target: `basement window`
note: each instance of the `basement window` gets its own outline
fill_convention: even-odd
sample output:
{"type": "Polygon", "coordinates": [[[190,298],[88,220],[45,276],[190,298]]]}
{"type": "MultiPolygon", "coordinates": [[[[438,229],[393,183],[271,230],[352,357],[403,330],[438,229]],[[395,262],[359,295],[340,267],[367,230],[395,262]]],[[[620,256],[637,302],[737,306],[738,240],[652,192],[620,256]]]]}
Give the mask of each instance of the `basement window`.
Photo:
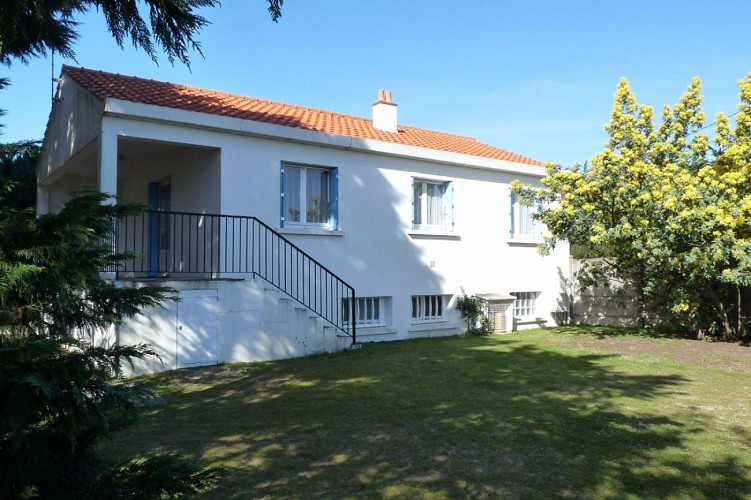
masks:
{"type": "Polygon", "coordinates": [[[411,297],[411,317],[413,323],[423,323],[445,321],[444,313],[445,307],[445,297],[441,295],[417,295],[411,297]]]}
{"type": "MultiPolygon", "coordinates": [[[[359,297],[355,299],[355,323],[358,328],[382,327],[387,326],[387,310],[389,302],[388,297],[359,297]]],[[[352,309],[352,299],[344,299],[342,311],[345,326],[349,326],[352,309]]]]}

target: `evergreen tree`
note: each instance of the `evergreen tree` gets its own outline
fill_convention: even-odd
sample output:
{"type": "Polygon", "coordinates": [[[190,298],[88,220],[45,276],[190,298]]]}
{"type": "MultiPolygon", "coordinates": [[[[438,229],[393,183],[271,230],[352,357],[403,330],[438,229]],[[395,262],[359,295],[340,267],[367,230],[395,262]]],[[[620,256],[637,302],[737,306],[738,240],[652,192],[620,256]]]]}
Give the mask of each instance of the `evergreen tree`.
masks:
{"type": "MultiPolygon", "coordinates": [[[[8,65],[15,59],[24,62],[53,50],[68,58],[74,58],[73,46],[78,38],[77,24],[73,17],[92,9],[102,12],[109,31],[119,46],[123,46],[126,39],[130,39],[134,47],[142,49],[156,62],[157,46],[166,54],[170,64],[176,60],[189,65],[188,51],[194,50],[201,54],[200,44],[196,39],[198,32],[209,22],[195,11],[199,9],[219,7],[218,0],[4,0],[0,5],[0,64],[8,65]],[[148,22],[143,16],[143,11],[148,11],[148,22]]],[[[277,21],[281,15],[283,0],[267,0],[269,12],[273,21],[277,21]]]]}
{"type": "Polygon", "coordinates": [[[128,496],[128,487],[137,492],[151,491],[154,499],[208,486],[216,478],[217,470],[201,470],[174,457],[155,457],[114,467],[103,463],[96,454],[96,444],[136,416],[136,409],[155,394],[143,385],[119,383],[111,378],[126,362],[156,354],[148,345],[99,347],[91,342],[93,333],[102,332],[145,307],[154,306],[171,297],[173,290],[163,287],[124,288],[101,278],[100,270],[118,265],[132,256],[114,253],[111,244],[115,219],[141,211],[139,206],[106,204],[107,195],[87,193],[74,197],[59,213],[36,217],[31,209],[21,209],[0,204],[0,471],[0,497],[83,498],[117,490],[119,496],[128,496]]]}
{"type": "Polygon", "coordinates": [[[42,148],[38,141],[21,141],[12,143],[0,144],[0,185],[6,186],[5,190],[0,193],[0,206],[19,209],[34,208],[36,200],[36,163],[42,148]]]}
{"type": "MultiPolygon", "coordinates": [[[[136,416],[138,406],[155,394],[142,385],[119,383],[111,377],[120,372],[121,364],[156,353],[146,345],[107,347],[93,344],[92,335],[171,297],[174,291],[163,287],[123,288],[101,278],[100,270],[114,268],[132,256],[113,252],[115,220],[140,211],[142,207],[107,204],[107,195],[91,193],[78,195],[57,214],[34,216],[36,186],[34,164],[40,148],[36,141],[0,145],[0,472],[0,498],[174,498],[206,488],[216,481],[220,471],[170,455],[141,458],[119,465],[105,464],[96,453],[96,444],[136,416]]],[[[74,57],[73,46],[78,37],[75,16],[93,8],[102,13],[113,38],[122,48],[126,38],[156,61],[157,47],[164,51],[169,61],[189,64],[189,50],[201,51],[196,35],[209,22],[195,10],[219,6],[217,0],[5,0],[0,3],[0,63],[9,67],[14,60],[25,62],[54,50],[66,57],[74,57]]],[[[283,0],[266,0],[273,21],[280,17],[283,0]]],[[[0,78],[0,90],[9,84],[8,78],[0,78]]]]}

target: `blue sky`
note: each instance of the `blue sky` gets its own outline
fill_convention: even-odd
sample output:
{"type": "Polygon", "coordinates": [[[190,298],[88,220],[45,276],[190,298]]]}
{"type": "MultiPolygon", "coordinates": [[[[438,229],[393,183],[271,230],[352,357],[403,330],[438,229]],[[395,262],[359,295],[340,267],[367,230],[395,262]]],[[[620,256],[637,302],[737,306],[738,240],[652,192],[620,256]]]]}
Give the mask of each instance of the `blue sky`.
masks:
{"type": "MultiPolygon", "coordinates": [[[[619,77],[627,77],[640,103],[652,105],[659,111],[664,104],[674,104],[695,75],[702,78],[705,111],[711,121],[717,111],[735,112],[738,101],[737,81],[751,71],[751,38],[748,31],[751,3],[747,0],[706,1],[684,0],[535,0],[519,1],[481,0],[286,0],[279,24],[269,21],[265,0],[224,0],[221,7],[204,12],[212,24],[199,34],[205,58],[193,53],[191,68],[171,64],[160,53],[159,66],[127,44],[121,51],[106,31],[102,18],[95,12],[77,19],[81,22],[76,61],[55,57],[55,74],[66,64],[185,84],[369,117],[379,88],[391,90],[402,124],[467,135],[529,157],[568,165],[584,161],[602,149],[613,96],[619,77]]],[[[25,66],[18,62],[0,72],[11,78],[12,87],[0,92],[0,108],[6,109],[2,142],[42,137],[50,108],[52,66],[50,59],[35,59],[25,66]]]]}

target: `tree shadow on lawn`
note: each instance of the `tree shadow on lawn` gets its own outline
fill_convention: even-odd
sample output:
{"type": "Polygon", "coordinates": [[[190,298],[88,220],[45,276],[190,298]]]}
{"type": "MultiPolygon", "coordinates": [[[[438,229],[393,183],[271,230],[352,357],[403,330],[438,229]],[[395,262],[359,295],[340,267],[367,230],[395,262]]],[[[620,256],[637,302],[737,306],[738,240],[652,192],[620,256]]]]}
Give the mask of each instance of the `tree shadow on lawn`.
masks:
{"type": "MultiPolygon", "coordinates": [[[[678,420],[660,406],[690,381],[680,376],[628,375],[606,365],[608,355],[563,355],[511,340],[458,338],[400,342],[400,348],[368,344],[359,352],[256,366],[221,368],[227,375],[208,384],[168,396],[169,403],[145,416],[140,425],[122,435],[120,441],[140,451],[173,449],[229,466],[231,471],[211,497],[412,497],[416,496],[447,497],[643,497],[744,498],[751,494],[750,470],[731,455],[712,460],[686,443],[703,432],[704,415],[678,420]]],[[[206,371],[179,373],[186,381],[206,371]]]]}
{"type": "Polygon", "coordinates": [[[674,339],[697,340],[694,333],[686,330],[663,328],[654,327],[646,328],[641,328],[621,326],[578,325],[564,325],[556,327],[556,332],[564,334],[579,335],[590,335],[602,339],[620,337],[633,337],[663,339],[674,339]]]}

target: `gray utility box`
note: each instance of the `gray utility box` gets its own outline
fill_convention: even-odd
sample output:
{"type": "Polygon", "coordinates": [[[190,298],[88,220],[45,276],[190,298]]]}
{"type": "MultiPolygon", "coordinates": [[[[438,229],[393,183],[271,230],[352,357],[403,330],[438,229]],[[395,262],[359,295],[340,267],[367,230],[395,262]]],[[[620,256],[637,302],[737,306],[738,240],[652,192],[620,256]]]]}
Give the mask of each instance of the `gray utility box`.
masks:
{"type": "Polygon", "coordinates": [[[487,305],[486,315],[489,319],[491,324],[491,328],[494,333],[507,333],[513,331],[513,304],[516,297],[512,295],[501,293],[486,293],[476,295],[485,300],[487,305]]]}

